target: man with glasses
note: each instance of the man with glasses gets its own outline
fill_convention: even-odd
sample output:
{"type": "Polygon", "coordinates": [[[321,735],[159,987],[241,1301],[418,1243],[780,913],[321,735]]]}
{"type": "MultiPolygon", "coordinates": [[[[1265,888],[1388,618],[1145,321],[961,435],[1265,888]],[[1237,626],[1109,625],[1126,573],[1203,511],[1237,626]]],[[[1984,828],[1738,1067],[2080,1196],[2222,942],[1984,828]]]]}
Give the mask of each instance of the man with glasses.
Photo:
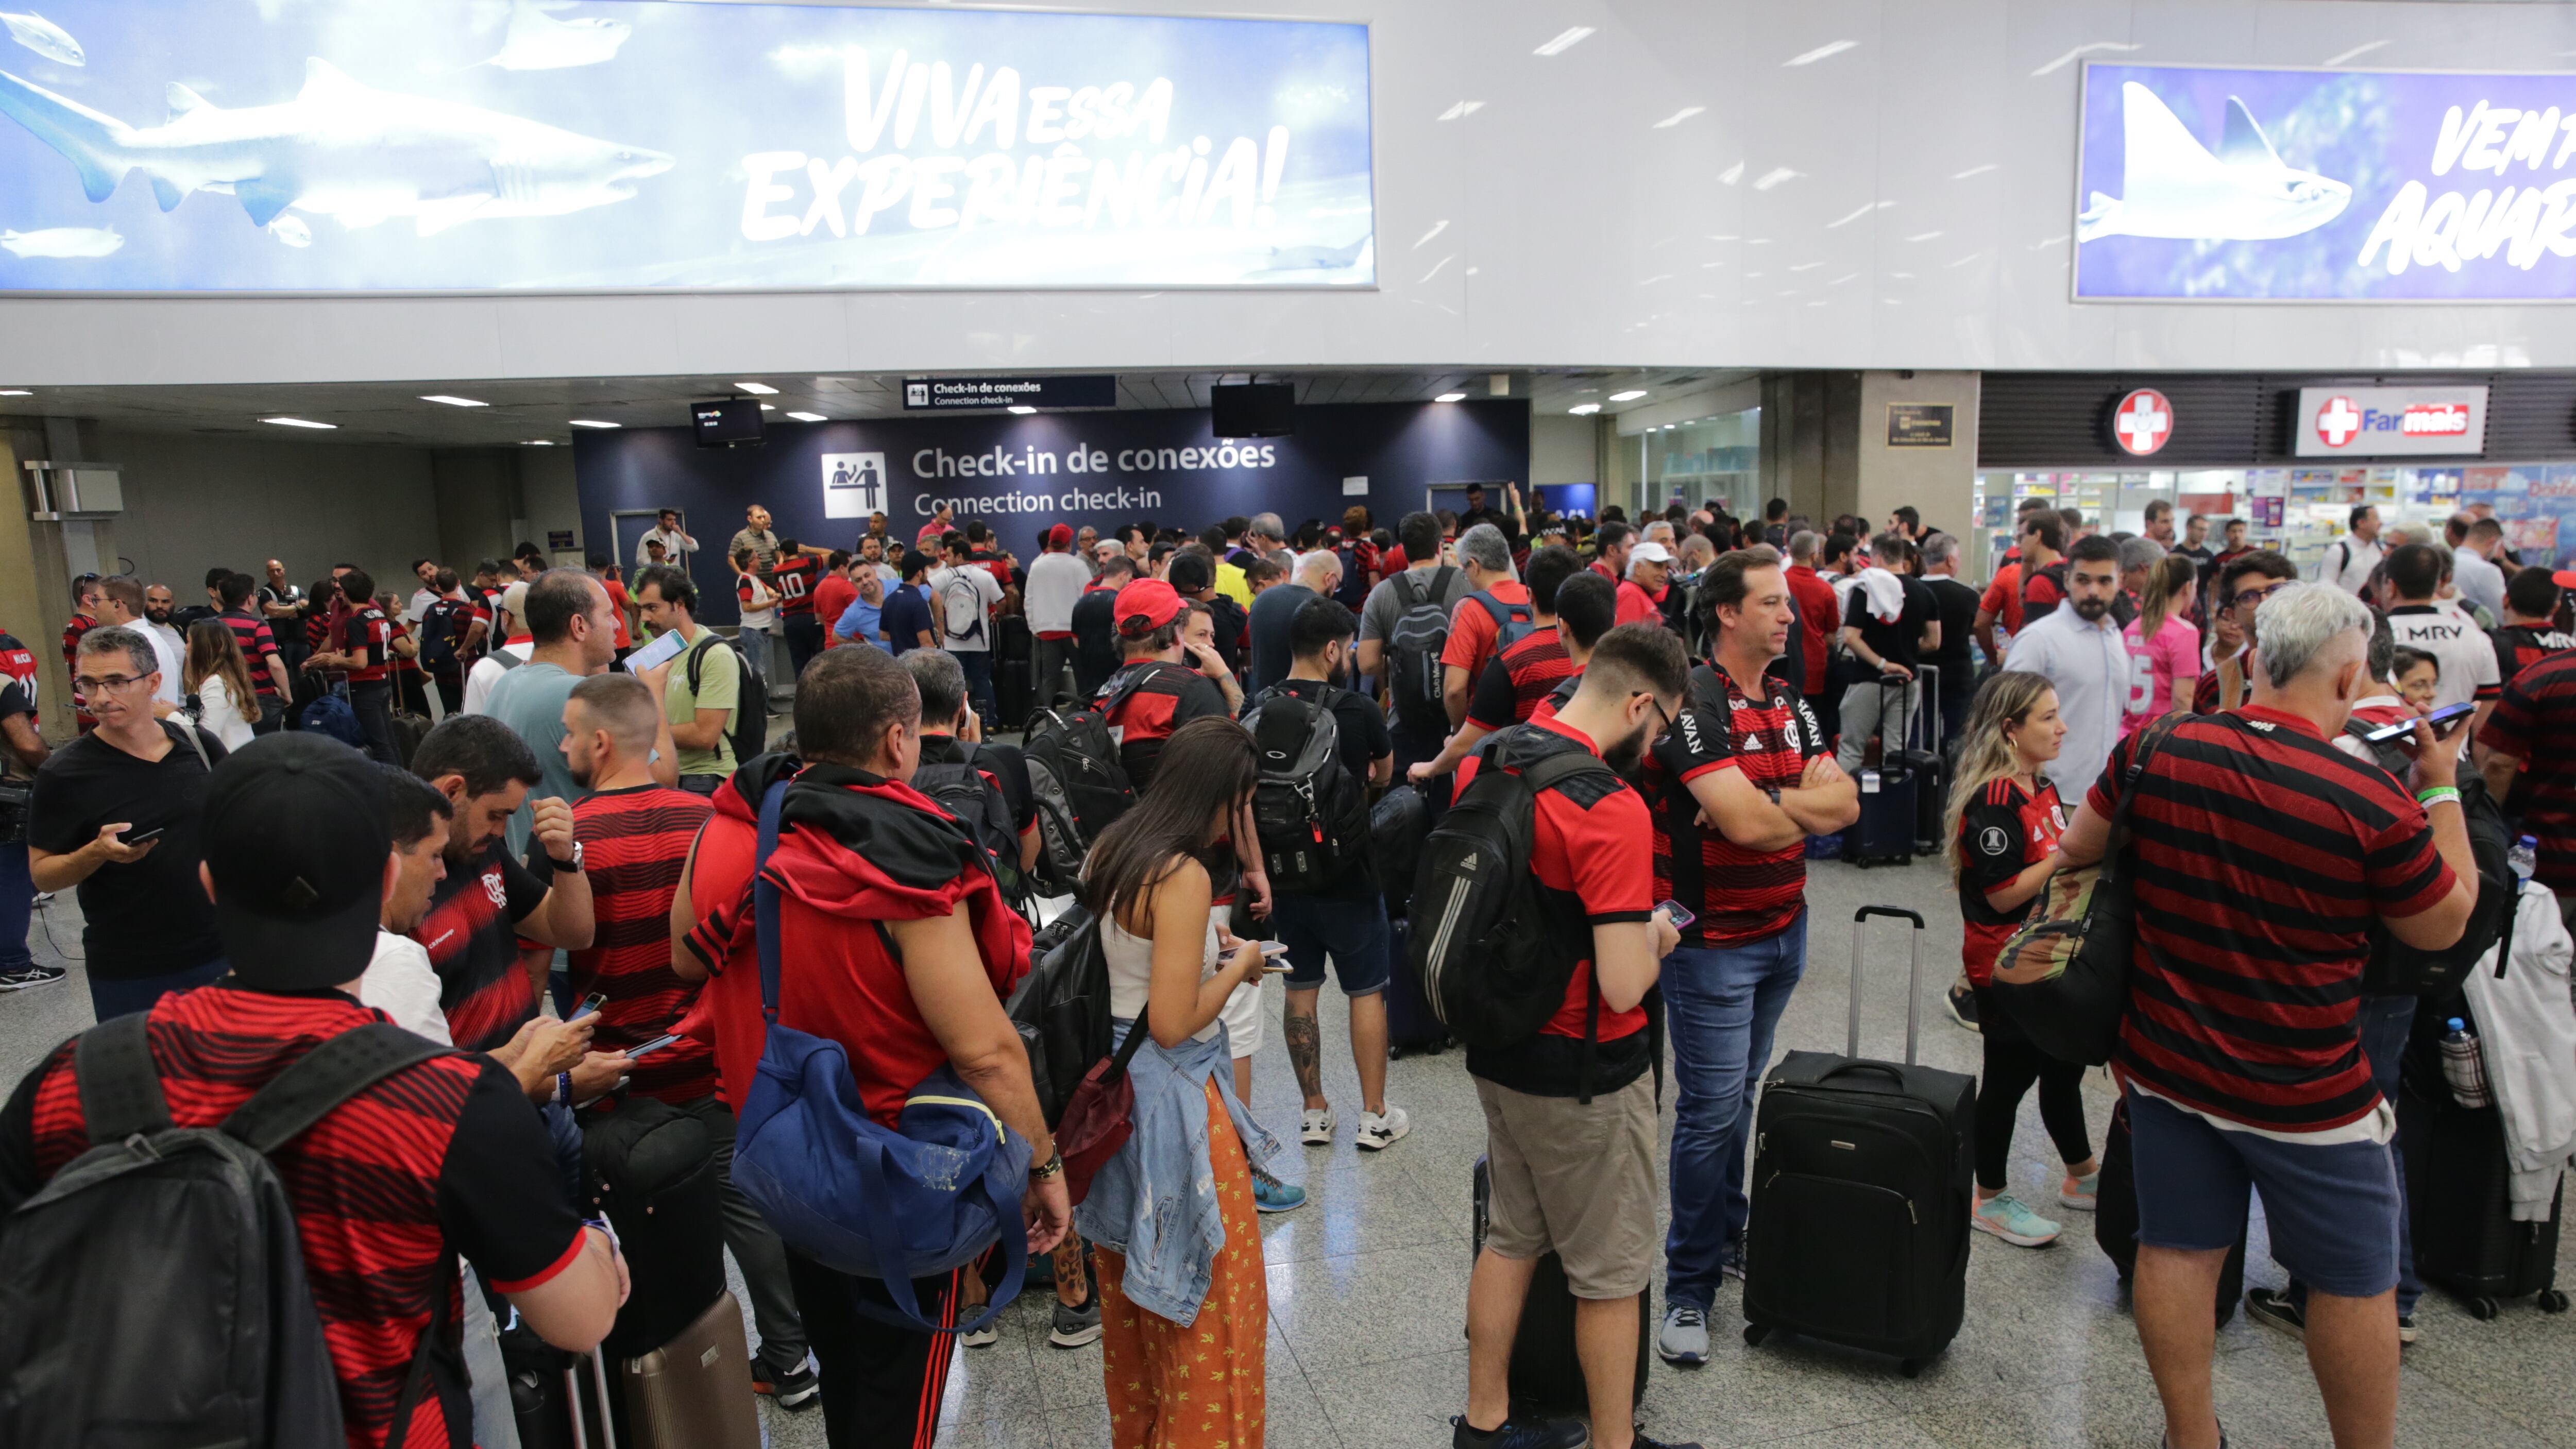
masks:
{"type": "Polygon", "coordinates": [[[163,994],[209,984],[228,970],[215,927],[214,909],[199,881],[198,823],[212,766],[227,753],[218,740],[182,719],[158,719],[151,708],[160,677],[152,643],[135,629],[108,625],[86,631],[75,653],[74,683],[96,719],[95,730],[54,753],[37,772],[28,831],[30,876],[38,891],[77,889],[85,921],[83,947],[94,1012],[99,1020],[150,1008],[163,994]]]}
{"type": "MultiPolygon", "coordinates": [[[[2272,550],[2244,551],[2218,565],[2213,595],[2211,667],[2202,673],[2194,692],[2193,713],[2208,714],[2240,706],[2250,697],[2246,665],[2254,643],[2255,615],[2263,600],[2298,580],[2298,570],[2287,558],[2272,550]]],[[[2241,525],[2231,522],[2231,537],[2241,525]]]]}

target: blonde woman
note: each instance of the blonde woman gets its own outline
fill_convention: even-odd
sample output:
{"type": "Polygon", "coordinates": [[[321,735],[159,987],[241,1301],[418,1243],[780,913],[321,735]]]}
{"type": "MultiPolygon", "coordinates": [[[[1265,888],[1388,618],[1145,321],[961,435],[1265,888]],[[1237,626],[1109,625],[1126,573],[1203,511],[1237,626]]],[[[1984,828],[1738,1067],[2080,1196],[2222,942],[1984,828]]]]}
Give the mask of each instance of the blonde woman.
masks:
{"type": "Polygon", "coordinates": [[[1991,678],[1976,696],[1964,734],[1948,811],[1948,853],[1965,925],[1962,963],[1977,1000],[1984,1059],[1975,1111],[1976,1198],[1971,1225],[2018,1247],[2042,1247],[2057,1238],[2060,1227],[2005,1190],[2011,1139],[2020,1102],[2035,1081],[2040,1089],[2041,1116],[2067,1167],[2057,1195],[2060,1206],[2092,1211],[2098,1167],[2088,1139],[2080,1087],[2083,1068],[2047,1057],[2019,1028],[1989,988],[1996,957],[2058,864],[2057,847],[2067,817],[2044,768],[2058,756],[2067,732],[2055,692],[2044,675],[2009,670],[1991,678]]]}
{"type": "Polygon", "coordinates": [[[251,741],[260,711],[246,661],[231,627],[221,619],[201,619],[189,627],[182,678],[183,694],[196,696],[199,706],[198,724],[208,733],[217,737],[228,750],[238,750],[251,741]]]}
{"type": "Polygon", "coordinates": [[[2184,615],[2197,579],[2196,565],[2189,556],[2172,552],[2149,571],[2140,592],[2138,616],[2125,627],[2124,636],[2132,667],[2128,704],[2120,729],[2123,739],[2163,713],[2190,713],[2200,671],[2201,643],[2199,631],[2184,615]]]}

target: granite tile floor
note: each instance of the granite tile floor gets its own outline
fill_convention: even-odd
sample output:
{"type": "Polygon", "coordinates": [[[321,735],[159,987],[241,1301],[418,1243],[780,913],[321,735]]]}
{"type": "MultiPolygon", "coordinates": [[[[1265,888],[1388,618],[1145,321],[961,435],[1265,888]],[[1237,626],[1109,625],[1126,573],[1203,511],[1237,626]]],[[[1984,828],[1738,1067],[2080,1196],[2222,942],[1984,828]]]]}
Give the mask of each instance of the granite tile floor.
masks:
{"type": "MultiPolygon", "coordinates": [[[[1330,1149],[1295,1146],[1298,1099],[1273,1016],[1255,1067],[1255,1111],[1288,1143],[1275,1170],[1311,1193],[1306,1207],[1262,1219],[1273,1321],[1268,1344],[1269,1443],[1276,1449],[1364,1449],[1444,1445],[1465,1393],[1464,1297],[1470,1261],[1470,1169],[1484,1142],[1473,1090],[1458,1053],[1405,1057],[1391,1065],[1389,1097],[1412,1113],[1412,1135],[1380,1154],[1359,1154],[1350,1141],[1358,1096],[1337,991],[1324,993],[1326,1082],[1343,1122],[1330,1149]]],[[[2083,1214],[2064,1213],[2068,1236],[2049,1250],[2020,1250],[1981,1236],[1974,1241],[1966,1325],[1949,1352],[1909,1382],[1887,1363],[1791,1340],[1744,1347],[1732,1287],[1720,1293],[1710,1365],[1687,1373],[1655,1364],[1641,1417],[1663,1439],[1824,1449],[2020,1449],[2024,1446],[2156,1446],[2161,1420],[2120,1290],[2083,1214]]],[[[2424,1341],[2407,1350],[2401,1388],[2401,1445],[2576,1449],[2576,1316],[2546,1317],[2524,1302],[2483,1324],[2438,1292],[2423,1303],[2424,1341]]],[[[1957,967],[1958,913],[1940,865],[1926,861],[1890,870],[1821,863],[1812,871],[1810,970],[1781,1025],[1777,1050],[1842,1048],[1853,910],[1863,902],[1905,905],[1926,914],[1920,1051],[1932,1064],[1974,1073],[1979,1041],[1943,1015],[1939,995],[1957,967]]],[[[960,1449],[1098,1449],[1109,1442],[1097,1347],[1059,1351],[1046,1340],[1048,1293],[1039,1288],[1006,1311],[998,1344],[961,1353],[945,1399],[940,1443],[960,1449]]],[[[2331,1441],[2298,1343],[2238,1316],[2219,1336],[2216,1394],[2234,1444],[2322,1449],[2331,1441]]],[[[0,997],[0,1083],[13,1083],[46,1048],[90,1021],[77,964],[64,986],[0,997]]],[[[1905,1049],[1904,930],[1889,922],[1874,925],[1862,1008],[1865,1052],[1894,1057],[1905,1049]]],[[[2038,1203],[2054,1197],[2055,1166],[2032,1099],[2015,1134],[2014,1186],[2038,1203]]],[[[33,936],[40,960],[77,956],[78,911],[67,898],[46,909],[33,936]]],[[[820,1413],[786,1414],[763,1402],[763,1428],[774,1449],[822,1445],[820,1413]]],[[[2097,1140],[2112,1101],[2108,1081],[2097,1072],[2086,1085],[2097,1140]]],[[[2282,1282],[2257,1230],[2249,1282],[2282,1282]]],[[[2559,1282],[2576,1286],[2576,1234],[2568,1237],[2559,1282]]]]}

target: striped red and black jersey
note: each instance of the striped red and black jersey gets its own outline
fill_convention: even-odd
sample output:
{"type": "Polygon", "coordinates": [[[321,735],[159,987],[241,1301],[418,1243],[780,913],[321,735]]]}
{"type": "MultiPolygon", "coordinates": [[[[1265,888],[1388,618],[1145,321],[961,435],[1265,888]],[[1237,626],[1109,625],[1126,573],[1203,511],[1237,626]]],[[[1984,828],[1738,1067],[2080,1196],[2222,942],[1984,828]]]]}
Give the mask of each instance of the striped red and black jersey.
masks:
{"type": "MultiPolygon", "coordinates": [[[[669,914],[689,851],[711,808],[706,798],[668,787],[647,785],[589,795],[573,804],[576,837],[582,844],[584,870],[592,891],[595,928],[592,946],[569,953],[570,980],[575,995],[605,994],[592,1044],[597,1051],[624,1050],[669,1032],[696,1001],[699,984],[684,981],[672,970],[669,914]]],[[[686,1037],[634,1063],[629,1070],[633,1092],[678,1104],[715,1095],[714,1053],[705,1042],[686,1037]]]]}
{"type": "Polygon", "coordinates": [[[507,853],[503,836],[494,836],[478,863],[460,870],[451,859],[445,876],[434,889],[431,909],[410,934],[426,951],[442,984],[441,1003],[456,1047],[483,1052],[505,1044],[537,1010],[535,988],[520,963],[514,925],[541,905],[551,887],[507,853]]]}
{"type": "Polygon", "coordinates": [[[2561,652],[2545,658],[2521,671],[2505,686],[2477,741],[2488,749],[2522,761],[2523,770],[2516,792],[2523,804],[2524,829],[2538,841],[2535,879],[2557,891],[2576,889],[2576,652],[2561,652]]]}
{"type": "Polygon", "coordinates": [[[2576,634],[2554,628],[2539,629],[2521,625],[2500,625],[2488,632],[2494,647],[2500,680],[2509,682],[2524,669],[2554,654],[2576,648],[2576,634]]]}
{"type": "MultiPolygon", "coordinates": [[[[471,1403],[458,1342],[462,1311],[455,1255],[462,1252],[499,1292],[521,1292],[545,1284],[576,1259],[583,1237],[546,1131],[507,1071],[485,1057],[455,1053],[402,1069],[358,1094],[268,1155],[294,1210],[307,1283],[337,1375],[347,1442],[354,1449],[381,1446],[437,1295],[445,1295],[447,1351],[430,1355],[430,1385],[408,1422],[406,1449],[440,1449],[469,1440],[471,1403]]],[[[389,1018],[336,991],[272,994],[220,985],[164,996],[151,1010],[147,1036],[174,1126],[213,1128],[287,1067],[332,1035],[389,1018]]],[[[68,1041],[23,1080],[0,1118],[0,1199],[29,1193],[90,1146],[68,1041]]]]}
{"type": "Polygon", "coordinates": [[[259,694],[275,697],[277,690],[267,662],[269,657],[281,653],[273,632],[266,620],[245,611],[226,611],[217,616],[231,632],[244,657],[252,677],[255,691],[259,694]]]}
{"type": "MultiPolygon", "coordinates": [[[[2425,811],[2384,770],[2337,749],[2303,718],[2255,705],[2175,724],[2138,779],[2133,809],[2137,933],[2129,999],[2114,1070],[2156,1094],[2201,1112],[2266,1130],[2295,1133],[2331,1130],[2371,1114],[2380,1099],[2360,1047],[2356,1016],[2373,920],[2415,915],[2445,899],[2456,880],[2434,849],[2425,811]]],[[[2141,732],[2120,742],[2086,800],[2093,812],[2107,819],[2141,732]]]]}
{"type": "Polygon", "coordinates": [[[814,610],[813,590],[818,578],[818,563],[812,556],[799,553],[781,557],[773,571],[772,587],[780,597],[779,610],[785,616],[810,615],[814,610]]]}
{"type": "Polygon", "coordinates": [[[472,601],[462,598],[441,598],[432,603],[423,613],[420,625],[423,653],[435,652],[443,656],[431,665],[436,673],[451,676],[462,672],[480,655],[480,642],[470,652],[464,645],[480,612],[472,601]]]}
{"type": "Polygon", "coordinates": [[[39,697],[38,686],[38,662],[32,652],[18,639],[4,630],[0,630],[0,683],[13,683],[18,686],[27,705],[31,725],[40,721],[36,708],[39,697]]]}
{"type": "Polygon", "coordinates": [[[1477,679],[1466,719],[1489,732],[1525,721],[1558,684],[1574,675],[1575,668],[1556,627],[1532,633],[1507,647],[1489,660],[1477,679]]]}
{"type": "MultiPolygon", "coordinates": [[[[91,629],[98,626],[99,621],[89,616],[75,613],[62,631],[62,654],[67,671],[76,680],[80,674],[76,659],[79,641],[91,629]]],[[[76,682],[71,689],[76,726],[85,731],[95,726],[95,718],[85,709],[81,693],[76,682]]]]}
{"type": "Polygon", "coordinates": [[[2066,819],[2057,789],[2043,774],[2035,797],[2015,778],[1993,780],[1961,811],[1957,845],[1959,867],[1957,889],[1963,920],[1963,969],[1973,985],[1988,985],[1997,956],[2025,918],[2027,906],[2000,912],[1988,902],[1988,893],[2009,884],[2019,873],[2049,856],[2065,830],[2066,819]]]}
{"type": "Polygon", "coordinates": [[[377,605],[370,603],[347,613],[335,626],[339,642],[338,652],[357,657],[361,662],[346,672],[350,683],[381,682],[387,678],[394,655],[391,646],[398,627],[377,605]]]}
{"type": "Polygon", "coordinates": [[[1720,769],[1739,768],[1756,788],[1795,788],[1810,759],[1831,753],[1803,696],[1784,681],[1765,675],[1763,697],[1752,698],[1724,671],[1703,667],[1692,670],[1690,700],[1673,726],[1647,754],[1642,792],[1652,807],[1655,891],[1693,911],[1698,919],[1681,931],[1683,946],[1728,948],[1769,938],[1793,924],[1804,907],[1805,863],[1804,840],[1773,851],[1749,850],[1696,823],[1701,808],[1687,787],[1690,781],[1720,769]]]}

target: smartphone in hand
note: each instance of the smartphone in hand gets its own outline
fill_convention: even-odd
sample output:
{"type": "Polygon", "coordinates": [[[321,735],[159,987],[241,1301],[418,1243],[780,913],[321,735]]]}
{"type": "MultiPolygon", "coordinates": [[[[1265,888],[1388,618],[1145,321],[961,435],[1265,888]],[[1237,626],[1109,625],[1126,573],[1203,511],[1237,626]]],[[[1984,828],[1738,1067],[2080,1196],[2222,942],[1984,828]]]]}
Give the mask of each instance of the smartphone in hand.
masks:
{"type": "Polygon", "coordinates": [[[1654,909],[1664,912],[1676,930],[1687,929],[1696,919],[1695,913],[1688,910],[1672,899],[1667,899],[1658,903],[1654,909]]]}

